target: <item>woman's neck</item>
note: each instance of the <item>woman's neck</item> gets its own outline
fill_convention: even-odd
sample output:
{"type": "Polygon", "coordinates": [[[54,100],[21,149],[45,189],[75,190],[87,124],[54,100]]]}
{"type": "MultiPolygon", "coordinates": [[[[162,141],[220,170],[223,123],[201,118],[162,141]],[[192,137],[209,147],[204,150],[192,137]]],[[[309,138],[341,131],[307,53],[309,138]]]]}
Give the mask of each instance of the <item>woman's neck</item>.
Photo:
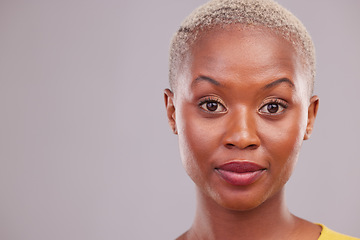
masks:
{"type": "Polygon", "coordinates": [[[234,239],[240,240],[255,239],[264,239],[264,235],[268,239],[291,239],[291,236],[295,233],[298,226],[302,224],[302,220],[296,217],[290,213],[286,206],[285,201],[284,191],[282,190],[274,196],[254,209],[243,211],[228,210],[219,205],[210,198],[198,190],[197,195],[197,208],[194,222],[190,230],[184,235],[185,239],[205,239],[209,240],[216,239],[225,239],[229,240],[234,239]]]}

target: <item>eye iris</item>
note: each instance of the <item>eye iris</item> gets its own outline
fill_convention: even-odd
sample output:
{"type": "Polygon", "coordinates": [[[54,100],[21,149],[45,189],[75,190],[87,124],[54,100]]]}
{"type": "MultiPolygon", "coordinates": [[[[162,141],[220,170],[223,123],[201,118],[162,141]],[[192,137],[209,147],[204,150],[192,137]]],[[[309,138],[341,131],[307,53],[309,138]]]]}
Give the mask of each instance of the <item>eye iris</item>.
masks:
{"type": "Polygon", "coordinates": [[[277,104],[268,104],[267,107],[268,112],[272,113],[276,113],[278,111],[279,107],[277,104]]]}
{"type": "Polygon", "coordinates": [[[216,111],[218,107],[218,103],[214,102],[208,102],[206,105],[207,109],[210,111],[216,111]]]}

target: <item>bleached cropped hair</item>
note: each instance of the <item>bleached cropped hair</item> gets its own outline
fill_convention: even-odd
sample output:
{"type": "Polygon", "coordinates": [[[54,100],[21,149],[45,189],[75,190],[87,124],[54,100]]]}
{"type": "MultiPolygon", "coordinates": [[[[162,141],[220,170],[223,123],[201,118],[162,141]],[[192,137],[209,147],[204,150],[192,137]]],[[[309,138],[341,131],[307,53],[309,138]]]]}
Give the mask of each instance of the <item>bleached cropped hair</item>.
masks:
{"type": "Polygon", "coordinates": [[[304,67],[308,74],[308,82],[310,93],[313,93],[313,88],[315,76],[315,51],[313,42],[308,32],[302,23],[290,12],[272,0],[212,0],[196,9],[185,19],[178,30],[173,37],[170,48],[170,57],[169,76],[170,86],[173,90],[176,85],[176,81],[180,67],[184,58],[190,49],[192,45],[201,34],[201,32],[210,30],[215,27],[223,27],[227,25],[238,24],[246,26],[257,26],[264,27],[281,36],[293,45],[298,54],[302,57],[304,67]]]}

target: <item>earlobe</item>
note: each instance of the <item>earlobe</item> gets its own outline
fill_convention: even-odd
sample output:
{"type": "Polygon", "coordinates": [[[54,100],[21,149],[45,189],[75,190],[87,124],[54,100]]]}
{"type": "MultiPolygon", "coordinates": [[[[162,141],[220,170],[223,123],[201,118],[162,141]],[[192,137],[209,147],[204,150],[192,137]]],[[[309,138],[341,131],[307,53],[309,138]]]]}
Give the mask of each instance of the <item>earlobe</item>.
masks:
{"type": "Polygon", "coordinates": [[[308,108],[308,117],[306,131],[304,136],[304,140],[306,140],[310,138],[314,125],[317,114],[318,109],[319,105],[319,97],[317,96],[313,96],[310,100],[310,104],[308,108]]]}
{"type": "Polygon", "coordinates": [[[173,92],[169,89],[165,89],[164,92],[164,98],[168,121],[171,128],[174,134],[177,134],[176,121],[175,113],[174,96],[173,92]]]}

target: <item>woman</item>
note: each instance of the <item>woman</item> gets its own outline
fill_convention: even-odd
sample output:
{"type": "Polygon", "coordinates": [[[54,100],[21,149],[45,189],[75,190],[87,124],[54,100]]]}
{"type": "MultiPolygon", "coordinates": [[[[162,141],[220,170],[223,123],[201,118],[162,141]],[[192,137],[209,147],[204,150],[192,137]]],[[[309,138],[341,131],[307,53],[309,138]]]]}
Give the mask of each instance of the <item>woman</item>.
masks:
{"type": "Polygon", "coordinates": [[[170,55],[170,89],[165,89],[165,101],[169,123],[174,133],[178,135],[181,157],[187,173],[196,184],[197,206],[195,217],[192,227],[177,239],[321,239],[355,239],[332,231],[322,225],[312,223],[292,215],[288,210],[285,203],[284,186],[291,174],[298,157],[302,142],[310,137],[314,124],[319,103],[319,98],[312,94],[315,74],[315,57],[313,43],[304,26],[293,15],[273,1],[255,0],[214,0],[195,10],[183,23],[173,38],[170,55]]]}

